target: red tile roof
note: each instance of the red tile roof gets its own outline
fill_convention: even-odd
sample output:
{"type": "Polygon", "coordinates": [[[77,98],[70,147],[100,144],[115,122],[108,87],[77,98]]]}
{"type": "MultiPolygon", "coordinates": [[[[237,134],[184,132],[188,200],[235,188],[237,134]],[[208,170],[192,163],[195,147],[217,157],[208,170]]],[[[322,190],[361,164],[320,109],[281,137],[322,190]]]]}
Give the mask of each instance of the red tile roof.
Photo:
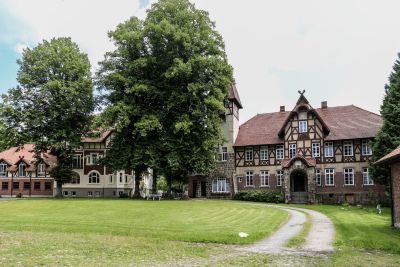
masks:
{"type": "MultiPolygon", "coordinates": [[[[7,171],[16,171],[18,168],[16,164],[23,160],[26,164],[30,165],[34,165],[36,161],[34,154],[34,144],[25,144],[22,148],[17,147],[13,147],[4,151],[0,152],[0,162],[2,161],[6,162],[9,166],[7,171]]],[[[56,157],[47,153],[43,153],[42,157],[45,163],[51,168],[56,165],[56,157]]],[[[28,171],[35,169],[30,166],[28,171]]]]}
{"type": "MultiPolygon", "coordinates": [[[[325,138],[325,140],[336,140],[362,138],[373,138],[382,124],[382,119],[379,115],[352,105],[348,106],[328,107],[323,109],[319,108],[314,110],[328,127],[330,132],[325,138]]],[[[278,133],[290,114],[292,112],[276,112],[257,115],[240,126],[238,136],[235,142],[234,146],[258,145],[267,144],[279,144],[284,142],[283,138],[278,137],[278,133]]]]}
{"type": "Polygon", "coordinates": [[[101,134],[97,137],[86,137],[81,141],[83,142],[96,143],[100,143],[104,141],[109,135],[112,132],[109,130],[105,130],[98,133],[101,134]]]}
{"type": "Polygon", "coordinates": [[[377,164],[383,164],[388,163],[400,158],[400,147],[397,148],[391,152],[380,159],[376,162],[374,163],[377,164]]]}
{"type": "Polygon", "coordinates": [[[281,164],[283,168],[288,168],[297,160],[299,160],[303,162],[307,167],[311,167],[316,165],[316,161],[315,158],[305,158],[300,154],[296,154],[295,157],[294,157],[290,159],[283,159],[281,164]]]}

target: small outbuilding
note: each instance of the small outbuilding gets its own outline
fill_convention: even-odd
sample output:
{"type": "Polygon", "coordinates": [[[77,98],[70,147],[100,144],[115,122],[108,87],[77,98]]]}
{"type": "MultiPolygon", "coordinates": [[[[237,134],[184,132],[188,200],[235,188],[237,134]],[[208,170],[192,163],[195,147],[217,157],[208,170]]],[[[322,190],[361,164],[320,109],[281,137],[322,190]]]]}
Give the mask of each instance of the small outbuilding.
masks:
{"type": "Polygon", "coordinates": [[[391,185],[392,207],[392,223],[395,228],[400,228],[400,146],[376,162],[375,164],[382,165],[386,165],[390,166],[391,170],[391,185]]]}

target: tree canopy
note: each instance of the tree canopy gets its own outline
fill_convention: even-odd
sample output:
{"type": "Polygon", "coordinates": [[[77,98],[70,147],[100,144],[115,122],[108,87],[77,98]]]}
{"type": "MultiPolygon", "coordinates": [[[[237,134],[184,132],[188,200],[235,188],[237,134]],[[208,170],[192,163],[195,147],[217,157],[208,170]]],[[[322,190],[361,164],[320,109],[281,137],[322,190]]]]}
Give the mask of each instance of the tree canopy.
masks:
{"type": "MultiPolygon", "coordinates": [[[[400,145],[400,122],[399,124],[400,113],[400,53],[393,67],[393,70],[389,77],[389,82],[385,87],[385,95],[380,111],[383,118],[383,124],[377,134],[372,146],[373,151],[372,162],[376,161],[396,148],[400,145]]],[[[390,171],[388,167],[373,165],[372,164],[371,169],[374,181],[387,185],[390,180],[390,171]]]]}
{"type": "Polygon", "coordinates": [[[101,68],[97,75],[97,83],[103,94],[105,107],[101,121],[105,126],[116,128],[116,135],[106,161],[118,169],[134,169],[139,165],[151,167],[169,176],[186,174],[192,172],[210,172],[214,166],[215,150],[222,141],[221,116],[224,112],[224,104],[226,100],[228,87],[233,81],[231,67],[228,63],[223,40],[206,12],[198,9],[187,0],[161,0],[152,5],[144,21],[134,17],[118,25],[116,30],[110,32],[109,36],[116,46],[115,50],[106,54],[105,60],[100,63],[101,68]],[[122,161],[115,156],[122,149],[129,160],[122,161]]]}
{"type": "Polygon", "coordinates": [[[82,137],[87,131],[95,105],[93,94],[93,86],[89,61],[87,55],[81,52],[76,44],[69,38],[55,38],[48,41],[44,41],[32,49],[28,48],[23,51],[22,60],[18,60],[19,69],[17,77],[18,86],[9,90],[8,94],[4,95],[1,111],[1,117],[5,127],[9,129],[9,133],[13,133],[21,145],[28,140],[35,143],[37,157],[39,162],[41,152],[48,151],[58,157],[58,165],[50,172],[57,183],[58,193],[61,194],[61,187],[63,183],[68,182],[71,178],[71,154],[74,147],[80,146],[82,137]]]}

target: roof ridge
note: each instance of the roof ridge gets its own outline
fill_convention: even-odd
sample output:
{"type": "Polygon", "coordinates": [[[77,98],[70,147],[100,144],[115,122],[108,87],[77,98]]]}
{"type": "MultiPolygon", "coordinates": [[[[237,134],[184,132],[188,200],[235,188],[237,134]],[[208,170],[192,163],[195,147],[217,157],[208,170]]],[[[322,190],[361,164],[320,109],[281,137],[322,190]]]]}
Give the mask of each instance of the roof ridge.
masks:
{"type": "Polygon", "coordinates": [[[376,115],[380,117],[383,117],[381,115],[371,111],[365,109],[357,106],[353,104],[350,106],[353,106],[358,109],[368,112],[374,115],[376,115]]]}

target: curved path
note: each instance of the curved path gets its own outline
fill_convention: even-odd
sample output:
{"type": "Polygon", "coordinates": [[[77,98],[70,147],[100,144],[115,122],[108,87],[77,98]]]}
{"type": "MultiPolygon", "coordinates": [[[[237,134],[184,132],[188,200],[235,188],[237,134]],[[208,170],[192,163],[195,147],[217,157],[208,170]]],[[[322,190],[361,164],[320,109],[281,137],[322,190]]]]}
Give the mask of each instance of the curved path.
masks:
{"type": "Polygon", "coordinates": [[[261,252],[274,254],[281,253],[321,253],[333,251],[333,243],[335,235],[334,225],[328,217],[319,212],[307,209],[272,205],[260,204],[253,204],[258,205],[281,209],[289,212],[290,216],[289,220],[276,232],[267,238],[254,244],[239,248],[242,250],[253,252],[261,252]],[[303,228],[307,219],[304,213],[306,213],[310,215],[312,219],[312,225],[304,244],[299,248],[289,248],[285,247],[288,241],[299,234],[303,228]]]}

